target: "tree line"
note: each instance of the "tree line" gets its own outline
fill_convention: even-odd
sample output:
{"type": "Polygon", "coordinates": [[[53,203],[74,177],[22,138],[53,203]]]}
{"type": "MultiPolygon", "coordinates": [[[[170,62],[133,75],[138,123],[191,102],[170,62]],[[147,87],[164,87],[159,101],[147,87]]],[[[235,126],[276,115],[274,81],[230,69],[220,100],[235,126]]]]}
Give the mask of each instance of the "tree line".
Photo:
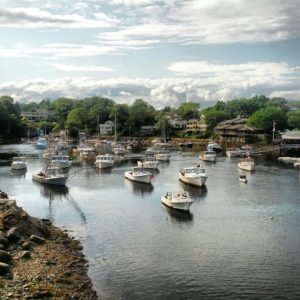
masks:
{"type": "Polygon", "coordinates": [[[201,110],[199,103],[191,102],[182,103],[179,107],[175,108],[167,106],[160,110],[155,109],[155,108],[142,99],[136,99],[132,105],[124,104],[118,104],[114,100],[97,96],[81,99],[80,100],[61,97],[52,101],[47,99],[43,100],[39,103],[33,102],[25,104],[16,102],[10,96],[0,96],[0,136],[5,138],[26,136],[28,129],[36,133],[38,128],[45,128],[47,132],[67,129],[70,135],[76,137],[79,130],[83,130],[87,131],[92,135],[98,133],[98,124],[104,123],[109,120],[113,120],[117,115],[117,131],[122,136],[139,136],[141,126],[148,125],[155,126],[159,132],[164,127],[169,134],[175,136],[180,134],[180,130],[173,129],[167,121],[167,117],[176,115],[180,116],[183,120],[198,119],[203,115],[208,126],[207,132],[207,136],[211,135],[215,126],[222,121],[235,118],[239,116],[247,118],[247,122],[250,126],[262,129],[267,133],[271,133],[274,121],[276,124],[276,130],[295,129],[294,128],[300,129],[300,101],[296,101],[290,102],[283,98],[269,98],[265,96],[256,96],[249,98],[244,98],[234,99],[226,102],[222,101],[218,101],[215,105],[201,110]],[[41,110],[54,111],[56,116],[56,120],[50,121],[45,120],[38,122],[31,122],[21,117],[21,112],[33,112],[41,110]]]}

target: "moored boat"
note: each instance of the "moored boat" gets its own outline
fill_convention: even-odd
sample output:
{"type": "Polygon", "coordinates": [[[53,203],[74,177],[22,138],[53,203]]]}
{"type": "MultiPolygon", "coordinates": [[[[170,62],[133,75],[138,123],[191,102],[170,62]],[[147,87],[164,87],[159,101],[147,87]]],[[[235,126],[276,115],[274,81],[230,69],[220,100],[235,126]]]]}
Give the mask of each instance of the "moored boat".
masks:
{"type": "Polygon", "coordinates": [[[154,170],[158,169],[159,163],[155,157],[151,156],[145,156],[147,157],[143,160],[139,161],[137,161],[137,165],[140,167],[142,167],[148,169],[156,169],[154,170]]]}
{"type": "Polygon", "coordinates": [[[70,155],[53,155],[51,158],[51,163],[52,165],[62,169],[71,167],[70,155]]]}
{"type": "Polygon", "coordinates": [[[170,155],[171,157],[169,150],[163,149],[164,150],[160,150],[155,154],[155,158],[159,161],[163,161],[168,162],[170,159],[170,155]]]}
{"type": "Polygon", "coordinates": [[[246,175],[240,175],[239,178],[240,181],[246,183],[247,183],[247,179],[246,175]]]}
{"type": "Polygon", "coordinates": [[[137,168],[133,168],[133,169],[124,173],[125,178],[129,179],[130,180],[143,183],[147,183],[150,184],[153,176],[151,173],[138,167],[137,168]]]}
{"type": "Polygon", "coordinates": [[[114,163],[114,158],[113,156],[109,154],[104,154],[106,155],[100,155],[96,156],[96,159],[95,164],[97,168],[101,169],[113,167],[114,163]]]}
{"type": "Polygon", "coordinates": [[[210,151],[214,151],[218,153],[218,152],[222,152],[223,150],[222,146],[219,144],[213,141],[211,143],[210,141],[207,147],[207,150],[210,151]]]}
{"type": "Polygon", "coordinates": [[[57,167],[53,166],[46,166],[43,170],[39,172],[32,175],[32,179],[41,183],[46,184],[52,185],[65,186],[68,178],[68,174],[66,174],[62,173],[61,169],[57,167]]]}
{"type": "Polygon", "coordinates": [[[24,156],[16,156],[18,157],[13,157],[12,163],[11,165],[12,169],[16,170],[20,170],[25,169],[27,168],[27,164],[26,159],[24,156]]]}
{"type": "Polygon", "coordinates": [[[181,169],[179,173],[179,180],[187,184],[195,186],[200,187],[204,186],[208,177],[207,176],[205,172],[205,169],[199,166],[195,166],[197,167],[186,167],[181,169]]]}
{"type": "Polygon", "coordinates": [[[199,157],[200,160],[207,161],[215,162],[216,160],[216,152],[212,150],[208,150],[210,151],[205,151],[200,154],[199,157]]]}
{"type": "Polygon", "coordinates": [[[181,191],[177,192],[167,192],[166,195],[162,196],[161,198],[161,202],[165,205],[171,208],[179,210],[188,211],[190,207],[193,202],[188,192],[186,191],[181,191]]]}
{"type": "Polygon", "coordinates": [[[253,171],[255,168],[255,164],[253,159],[249,157],[245,157],[247,158],[243,158],[239,161],[238,166],[240,169],[248,171],[253,171]]]}

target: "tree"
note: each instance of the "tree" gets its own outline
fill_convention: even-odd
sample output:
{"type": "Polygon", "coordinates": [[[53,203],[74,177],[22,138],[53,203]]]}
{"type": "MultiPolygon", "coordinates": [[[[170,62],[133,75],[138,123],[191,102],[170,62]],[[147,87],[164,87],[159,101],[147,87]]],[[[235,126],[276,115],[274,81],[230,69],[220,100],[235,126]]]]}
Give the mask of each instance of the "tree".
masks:
{"type": "Polygon", "coordinates": [[[277,107],[265,107],[267,108],[262,108],[257,111],[252,115],[251,115],[247,121],[247,123],[251,126],[262,129],[267,133],[271,133],[273,128],[273,122],[276,122],[276,129],[279,130],[285,129],[287,125],[287,121],[286,114],[281,108],[277,107]]]}
{"type": "Polygon", "coordinates": [[[207,108],[207,109],[203,111],[203,113],[205,117],[205,121],[208,127],[207,128],[208,130],[212,130],[218,123],[228,119],[228,116],[226,112],[217,110],[218,109],[212,108],[207,108]]]}
{"type": "Polygon", "coordinates": [[[287,113],[287,123],[289,127],[293,128],[300,129],[300,110],[294,110],[296,111],[291,111],[287,113]]]}
{"type": "Polygon", "coordinates": [[[70,135],[73,136],[77,135],[77,134],[80,129],[84,129],[85,126],[88,118],[88,111],[84,108],[74,108],[69,112],[66,123],[70,135]]]}
{"type": "Polygon", "coordinates": [[[183,119],[187,120],[195,118],[199,118],[199,113],[200,105],[199,103],[191,102],[185,102],[180,105],[177,110],[178,115],[182,117],[183,119]]]}

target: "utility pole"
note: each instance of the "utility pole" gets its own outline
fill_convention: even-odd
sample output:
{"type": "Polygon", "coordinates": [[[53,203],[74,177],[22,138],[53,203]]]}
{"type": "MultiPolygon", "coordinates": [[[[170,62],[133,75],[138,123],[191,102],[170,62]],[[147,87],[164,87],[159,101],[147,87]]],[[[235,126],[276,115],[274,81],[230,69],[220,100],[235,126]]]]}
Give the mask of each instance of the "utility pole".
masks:
{"type": "Polygon", "coordinates": [[[275,129],[276,123],[277,122],[273,121],[273,135],[272,139],[273,143],[275,139],[275,129]]]}

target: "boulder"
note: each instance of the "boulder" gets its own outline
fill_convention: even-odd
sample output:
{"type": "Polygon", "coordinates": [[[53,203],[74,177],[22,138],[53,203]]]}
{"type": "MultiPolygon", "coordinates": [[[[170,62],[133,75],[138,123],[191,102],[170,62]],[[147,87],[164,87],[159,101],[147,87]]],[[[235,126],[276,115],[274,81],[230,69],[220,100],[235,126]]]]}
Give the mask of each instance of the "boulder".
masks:
{"type": "Polygon", "coordinates": [[[45,239],[41,237],[35,235],[31,235],[29,239],[31,241],[38,244],[43,244],[45,241],[45,239]]]}
{"type": "Polygon", "coordinates": [[[8,264],[0,262],[0,276],[3,275],[7,275],[5,274],[10,273],[10,268],[8,264]]]}
{"type": "Polygon", "coordinates": [[[10,242],[16,242],[20,240],[22,236],[18,228],[17,227],[13,227],[9,229],[6,234],[7,238],[10,242]]]}
{"type": "Polygon", "coordinates": [[[0,262],[4,262],[5,263],[10,261],[12,257],[11,256],[9,253],[3,250],[0,250],[0,262]]]}

